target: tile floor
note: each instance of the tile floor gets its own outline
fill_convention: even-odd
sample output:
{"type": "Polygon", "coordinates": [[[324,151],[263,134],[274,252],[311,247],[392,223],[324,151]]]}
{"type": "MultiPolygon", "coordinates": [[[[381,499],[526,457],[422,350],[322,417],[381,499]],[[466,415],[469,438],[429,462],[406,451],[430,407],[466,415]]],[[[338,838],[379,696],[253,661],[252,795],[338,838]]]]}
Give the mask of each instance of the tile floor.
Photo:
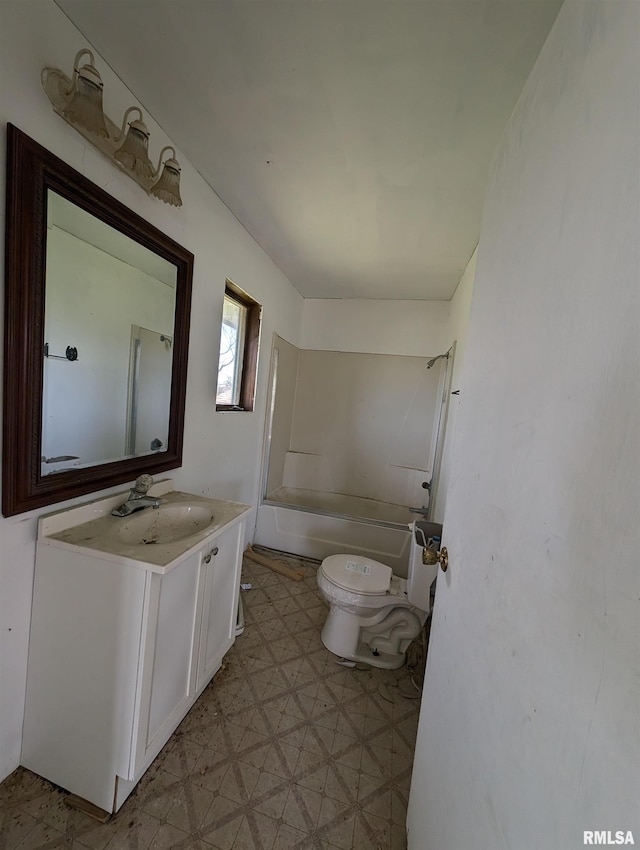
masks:
{"type": "Polygon", "coordinates": [[[205,850],[288,850],[292,848],[326,850],[405,850],[405,820],[420,699],[407,669],[392,671],[342,668],[320,642],[320,630],[327,610],[316,588],[316,562],[289,557],[288,565],[304,568],[305,581],[294,582],[245,559],[242,580],[253,588],[242,592],[246,625],[219,671],[116,816],[104,825],[65,804],[65,793],[21,767],[0,785],[0,850],[65,847],[98,850],[145,848],[199,848],[205,850]]]}

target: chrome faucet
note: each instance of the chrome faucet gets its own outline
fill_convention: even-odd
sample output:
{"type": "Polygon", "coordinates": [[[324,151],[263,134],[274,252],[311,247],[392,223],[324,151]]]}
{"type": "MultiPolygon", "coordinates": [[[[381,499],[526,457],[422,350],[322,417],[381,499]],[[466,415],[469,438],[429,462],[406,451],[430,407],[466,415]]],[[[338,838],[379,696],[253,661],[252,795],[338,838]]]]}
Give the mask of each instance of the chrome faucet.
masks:
{"type": "Polygon", "coordinates": [[[138,477],[125,502],[112,510],[111,515],[119,517],[124,517],[147,507],[158,508],[163,500],[159,498],[147,496],[147,492],[154,482],[152,475],[144,474],[138,477]]]}

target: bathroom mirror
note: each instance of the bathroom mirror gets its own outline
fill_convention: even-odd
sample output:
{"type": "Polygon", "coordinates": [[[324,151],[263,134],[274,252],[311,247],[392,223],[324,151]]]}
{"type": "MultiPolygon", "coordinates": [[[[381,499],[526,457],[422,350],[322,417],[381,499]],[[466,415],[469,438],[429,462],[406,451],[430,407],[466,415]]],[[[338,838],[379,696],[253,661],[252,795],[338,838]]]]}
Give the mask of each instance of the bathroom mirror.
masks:
{"type": "Polygon", "coordinates": [[[10,124],[7,139],[7,189],[3,470],[2,510],[5,517],[131,480],[143,472],[156,473],[181,465],[193,255],[10,124]]]}

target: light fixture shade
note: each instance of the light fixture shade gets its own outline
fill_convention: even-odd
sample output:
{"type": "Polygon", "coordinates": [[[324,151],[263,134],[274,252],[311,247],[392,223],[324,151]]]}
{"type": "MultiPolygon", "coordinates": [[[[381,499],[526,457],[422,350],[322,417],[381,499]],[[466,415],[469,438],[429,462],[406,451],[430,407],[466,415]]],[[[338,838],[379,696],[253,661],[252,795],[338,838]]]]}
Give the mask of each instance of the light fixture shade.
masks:
{"type": "Polygon", "coordinates": [[[114,158],[127,170],[134,173],[139,179],[148,180],[154,176],[155,170],[148,156],[148,145],[150,133],[141,119],[143,115],[137,107],[131,107],[125,114],[123,125],[123,134],[127,116],[133,109],[140,113],[140,118],[130,122],[126,137],[114,154],[114,158]]]}
{"type": "Polygon", "coordinates": [[[74,67],[70,97],[62,112],[64,116],[68,121],[93,133],[103,138],[107,138],[109,134],[106,127],[102,104],[103,98],[103,84],[99,73],[93,64],[93,54],[86,49],[78,53],[74,62],[74,67]],[[86,52],[90,57],[89,63],[79,67],[79,59],[86,52]]]}
{"type": "Polygon", "coordinates": [[[180,166],[178,162],[175,158],[169,158],[164,162],[162,173],[158,181],[149,190],[151,194],[169,204],[178,207],[182,206],[182,200],[180,194],[180,166]]]}

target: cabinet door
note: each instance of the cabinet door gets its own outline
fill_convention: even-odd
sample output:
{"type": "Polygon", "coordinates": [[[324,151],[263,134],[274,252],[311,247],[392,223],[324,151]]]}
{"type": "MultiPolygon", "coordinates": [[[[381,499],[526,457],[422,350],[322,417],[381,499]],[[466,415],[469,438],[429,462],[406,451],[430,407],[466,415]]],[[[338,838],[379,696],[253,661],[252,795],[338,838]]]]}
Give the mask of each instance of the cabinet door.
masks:
{"type": "MultiPolygon", "coordinates": [[[[112,809],[116,774],[127,774],[131,761],[131,745],[139,672],[138,662],[143,625],[143,611],[150,584],[147,572],[79,551],[60,548],[39,540],[36,559],[21,764],[108,812],[112,809]]],[[[0,847],[5,847],[3,832],[0,828],[0,847]]]]}
{"type": "Polygon", "coordinates": [[[235,640],[235,635],[242,554],[242,546],[244,539],[244,523],[240,523],[219,535],[212,544],[202,552],[201,579],[204,579],[204,594],[196,684],[196,690],[200,692],[219,668],[223,657],[235,640]]]}
{"type": "Polygon", "coordinates": [[[153,574],[143,652],[140,709],[134,773],[138,773],[142,766],[157,754],[191,705],[194,694],[194,630],[196,618],[199,572],[199,556],[196,554],[164,575],[153,574]]]}

